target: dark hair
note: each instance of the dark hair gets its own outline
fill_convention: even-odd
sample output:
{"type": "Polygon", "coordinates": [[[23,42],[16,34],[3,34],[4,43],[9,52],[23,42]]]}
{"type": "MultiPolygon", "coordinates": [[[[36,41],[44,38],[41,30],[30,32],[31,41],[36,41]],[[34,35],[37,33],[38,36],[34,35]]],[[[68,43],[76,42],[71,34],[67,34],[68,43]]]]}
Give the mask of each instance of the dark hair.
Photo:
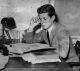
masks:
{"type": "Polygon", "coordinates": [[[53,21],[58,22],[59,20],[55,11],[55,8],[50,4],[46,4],[44,5],[43,5],[37,9],[37,13],[40,14],[44,13],[48,13],[48,14],[51,18],[54,14],[55,17],[55,20],[53,21]]]}

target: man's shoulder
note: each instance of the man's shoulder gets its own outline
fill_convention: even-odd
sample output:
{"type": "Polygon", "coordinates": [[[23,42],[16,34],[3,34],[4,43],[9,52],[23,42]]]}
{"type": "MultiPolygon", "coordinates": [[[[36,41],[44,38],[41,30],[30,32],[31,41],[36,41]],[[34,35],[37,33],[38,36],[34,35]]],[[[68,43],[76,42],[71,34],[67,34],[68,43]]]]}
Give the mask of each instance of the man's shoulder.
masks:
{"type": "Polygon", "coordinates": [[[57,28],[59,31],[64,30],[69,31],[67,27],[65,25],[61,24],[60,23],[57,27],[57,28]]]}
{"type": "Polygon", "coordinates": [[[70,31],[69,30],[65,25],[61,24],[59,24],[57,28],[58,32],[57,30],[58,34],[65,34],[69,36],[70,35],[70,31]]]}

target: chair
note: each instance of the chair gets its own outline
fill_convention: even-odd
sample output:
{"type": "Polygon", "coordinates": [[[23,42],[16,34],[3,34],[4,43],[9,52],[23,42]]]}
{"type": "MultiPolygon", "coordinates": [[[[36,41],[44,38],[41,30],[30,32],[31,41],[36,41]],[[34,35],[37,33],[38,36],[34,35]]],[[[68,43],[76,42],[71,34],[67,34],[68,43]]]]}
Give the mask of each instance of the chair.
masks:
{"type": "Polygon", "coordinates": [[[80,41],[78,40],[77,40],[74,46],[75,50],[76,50],[76,54],[77,54],[79,58],[79,62],[72,62],[68,63],[71,67],[75,67],[76,70],[73,71],[80,71],[80,41]]]}

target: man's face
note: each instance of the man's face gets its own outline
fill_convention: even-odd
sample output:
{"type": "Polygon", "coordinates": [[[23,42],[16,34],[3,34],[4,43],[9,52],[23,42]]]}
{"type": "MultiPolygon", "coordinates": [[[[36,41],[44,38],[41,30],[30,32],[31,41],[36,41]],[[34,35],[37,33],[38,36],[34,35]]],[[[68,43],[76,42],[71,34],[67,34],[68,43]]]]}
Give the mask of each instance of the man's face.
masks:
{"type": "Polygon", "coordinates": [[[48,29],[52,24],[51,17],[47,14],[49,13],[41,13],[43,14],[39,14],[40,21],[42,26],[44,29],[48,29]]]}

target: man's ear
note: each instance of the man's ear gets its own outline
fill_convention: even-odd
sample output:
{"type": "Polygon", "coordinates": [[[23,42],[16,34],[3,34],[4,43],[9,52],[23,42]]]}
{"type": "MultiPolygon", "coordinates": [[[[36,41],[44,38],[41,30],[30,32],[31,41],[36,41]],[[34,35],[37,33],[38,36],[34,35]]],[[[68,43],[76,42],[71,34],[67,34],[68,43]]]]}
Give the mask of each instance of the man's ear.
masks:
{"type": "Polygon", "coordinates": [[[55,18],[54,14],[51,18],[52,23],[55,19],[55,18]]]}

